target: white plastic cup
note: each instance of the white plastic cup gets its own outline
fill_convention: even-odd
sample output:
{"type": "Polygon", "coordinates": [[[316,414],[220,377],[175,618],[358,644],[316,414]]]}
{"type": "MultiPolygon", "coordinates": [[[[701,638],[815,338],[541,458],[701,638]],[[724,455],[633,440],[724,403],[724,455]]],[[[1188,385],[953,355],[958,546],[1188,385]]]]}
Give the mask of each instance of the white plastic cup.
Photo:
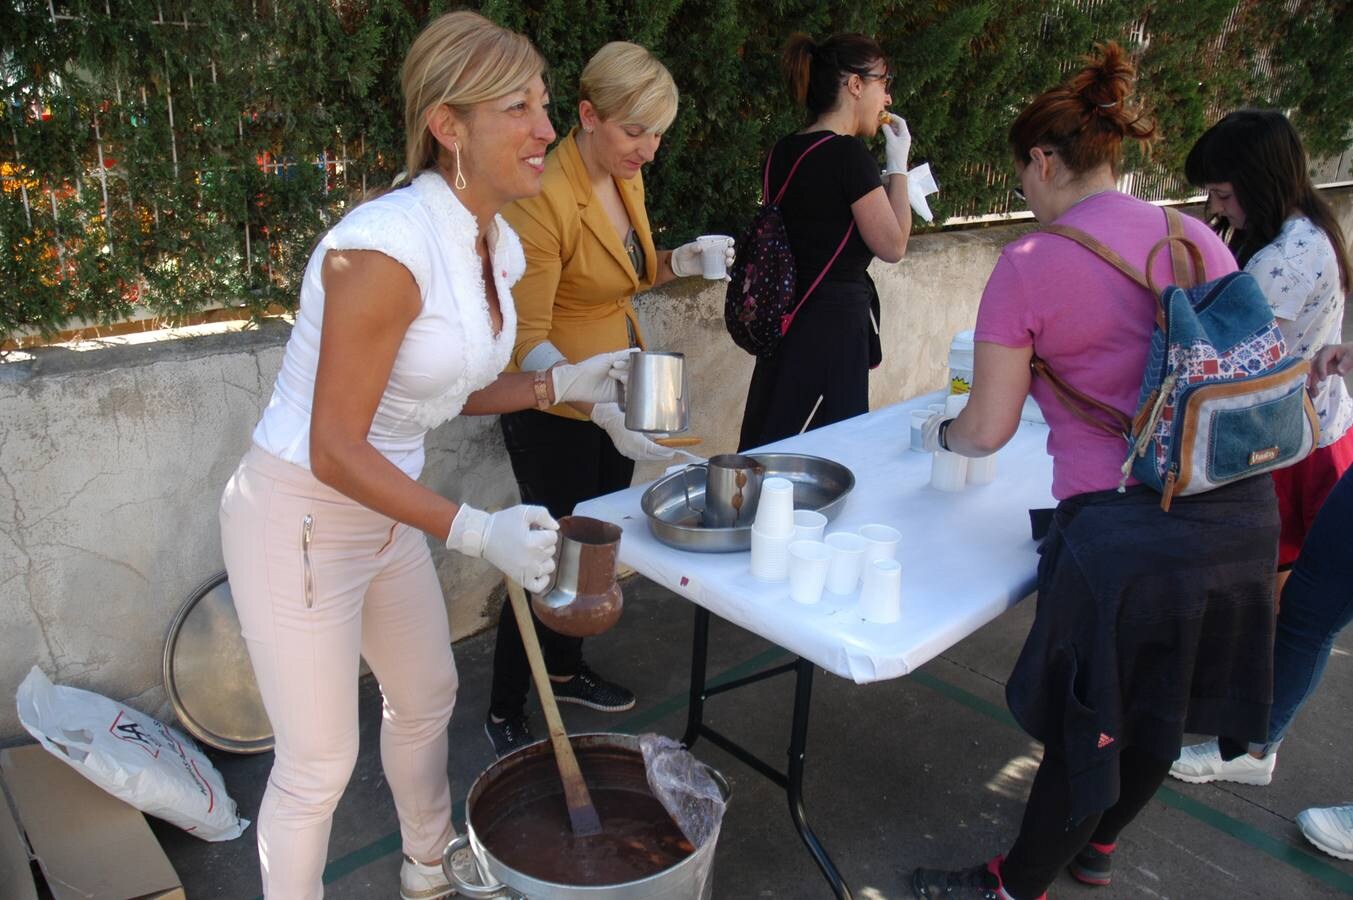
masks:
{"type": "Polygon", "coordinates": [[[754,529],[758,529],[768,536],[777,537],[791,537],[794,532],[793,483],[787,479],[773,476],[763,481],[754,522],[754,529]]]}
{"type": "Polygon", "coordinates": [[[827,578],[832,552],[826,544],[819,541],[795,540],[788,547],[788,576],[790,597],[796,602],[807,605],[815,604],[820,600],[827,578]]]}
{"type": "Polygon", "coordinates": [[[943,402],[930,403],[926,408],[930,413],[939,412],[943,412],[945,409],[945,403],[943,402]]]}
{"type": "Polygon", "coordinates": [[[829,592],[839,595],[848,595],[854,593],[859,583],[867,542],[857,534],[846,532],[836,532],[826,536],[824,542],[831,550],[831,558],[828,570],[825,587],[829,592]]]}
{"type": "Polygon", "coordinates": [[[725,235],[702,235],[697,240],[701,252],[702,274],[705,279],[712,280],[720,280],[727,277],[727,247],[734,239],[725,235]]]}
{"type": "Polygon", "coordinates": [[[809,541],[822,542],[828,517],[819,512],[811,510],[795,510],[793,514],[794,526],[794,541],[809,541]]]}
{"type": "Polygon", "coordinates": [[[927,408],[910,412],[910,449],[919,452],[924,452],[923,433],[924,426],[933,413],[927,408]]]}
{"type": "Polygon", "coordinates": [[[966,484],[975,486],[989,484],[995,479],[996,471],[996,455],[992,454],[984,457],[968,458],[966,468],[966,484]]]}
{"type": "Polygon", "coordinates": [[[965,393],[961,394],[952,394],[946,398],[945,403],[944,411],[947,416],[957,416],[967,405],[969,398],[969,394],[965,393]]]}
{"type": "Polygon", "coordinates": [[[962,491],[966,482],[966,472],[967,458],[955,453],[938,449],[932,456],[931,486],[938,490],[948,492],[955,492],[962,491]]]}
{"type": "Polygon", "coordinates": [[[902,536],[897,529],[881,524],[868,524],[860,528],[858,533],[867,543],[864,560],[866,566],[877,559],[895,559],[897,548],[902,536]]]}
{"type": "Polygon", "coordinates": [[[751,574],[758,580],[769,582],[782,582],[788,577],[789,559],[788,549],[793,540],[792,532],[781,536],[768,535],[761,531],[754,525],[751,531],[751,574]]]}
{"type": "Polygon", "coordinates": [[[901,595],[901,566],[895,559],[879,559],[865,566],[860,597],[860,614],[867,621],[878,624],[896,623],[900,619],[901,595]]]}

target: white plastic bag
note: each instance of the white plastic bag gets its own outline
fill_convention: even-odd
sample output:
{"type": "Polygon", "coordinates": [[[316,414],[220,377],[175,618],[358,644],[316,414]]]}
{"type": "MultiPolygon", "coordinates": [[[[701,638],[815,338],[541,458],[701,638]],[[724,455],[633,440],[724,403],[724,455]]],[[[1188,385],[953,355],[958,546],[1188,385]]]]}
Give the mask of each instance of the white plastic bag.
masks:
{"type": "Polygon", "coordinates": [[[234,801],[228,796],[221,776],[191,740],[157,720],[100,695],[80,689],[54,685],[41,670],[34,666],[17,691],[18,716],[23,725],[46,749],[95,784],[143,812],[162,818],[207,841],[219,841],[237,838],[250,823],[238,817],[234,801]]]}

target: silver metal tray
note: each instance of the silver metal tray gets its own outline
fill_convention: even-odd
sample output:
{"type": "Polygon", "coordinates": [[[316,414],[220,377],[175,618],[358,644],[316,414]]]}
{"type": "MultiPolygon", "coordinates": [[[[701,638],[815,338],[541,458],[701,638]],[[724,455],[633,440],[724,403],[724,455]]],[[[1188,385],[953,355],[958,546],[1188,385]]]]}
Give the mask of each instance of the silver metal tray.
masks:
{"type": "Polygon", "coordinates": [[[183,604],[170,627],[164,651],[163,668],[165,688],[178,720],[193,737],[213,748],[243,754],[263,753],[273,748],[274,734],[261,700],[225,572],[221,572],[204,582],[183,604]]]}
{"type": "MultiPolygon", "coordinates": [[[[653,535],[661,542],[678,549],[699,552],[735,552],[749,550],[751,538],[751,526],[706,528],[699,525],[705,487],[705,467],[696,465],[689,472],[677,471],[657,481],[642,494],[641,506],[653,535]],[[691,508],[686,499],[686,484],[690,485],[691,508]]],[[[766,467],[765,477],[783,477],[794,483],[795,509],[815,509],[831,520],[839,513],[855,484],[854,475],[846,466],[826,458],[794,453],[755,453],[750,455],[766,467]]]]}

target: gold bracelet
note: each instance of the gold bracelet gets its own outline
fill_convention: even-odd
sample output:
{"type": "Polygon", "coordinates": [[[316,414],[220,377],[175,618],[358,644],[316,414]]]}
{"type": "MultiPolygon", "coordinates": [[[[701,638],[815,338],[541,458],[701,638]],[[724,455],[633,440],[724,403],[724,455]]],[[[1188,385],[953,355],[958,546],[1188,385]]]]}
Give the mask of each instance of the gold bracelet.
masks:
{"type": "Polygon", "coordinates": [[[535,397],[535,408],[542,411],[547,410],[553,405],[550,400],[548,379],[549,375],[548,370],[539,370],[535,372],[532,385],[535,397]]]}

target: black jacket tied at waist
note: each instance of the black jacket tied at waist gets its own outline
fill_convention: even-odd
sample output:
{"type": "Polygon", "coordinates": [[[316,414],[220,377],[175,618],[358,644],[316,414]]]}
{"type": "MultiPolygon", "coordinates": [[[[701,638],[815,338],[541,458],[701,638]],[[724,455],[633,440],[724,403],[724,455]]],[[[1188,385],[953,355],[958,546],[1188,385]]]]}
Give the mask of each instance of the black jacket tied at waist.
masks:
{"type": "Polygon", "coordinates": [[[1167,761],[1178,757],[1184,732],[1231,735],[1238,739],[1265,740],[1272,693],[1273,587],[1279,522],[1270,478],[1255,478],[1204,494],[1180,499],[1167,514],[1159,509],[1159,495],[1144,487],[1077,495],[1059,504],[1040,559],[1036,618],[1007,686],[1007,704],[1023,728],[1035,738],[1064,754],[1070,774],[1073,822],[1110,807],[1118,799],[1118,752],[1131,745],[1167,761]]]}

